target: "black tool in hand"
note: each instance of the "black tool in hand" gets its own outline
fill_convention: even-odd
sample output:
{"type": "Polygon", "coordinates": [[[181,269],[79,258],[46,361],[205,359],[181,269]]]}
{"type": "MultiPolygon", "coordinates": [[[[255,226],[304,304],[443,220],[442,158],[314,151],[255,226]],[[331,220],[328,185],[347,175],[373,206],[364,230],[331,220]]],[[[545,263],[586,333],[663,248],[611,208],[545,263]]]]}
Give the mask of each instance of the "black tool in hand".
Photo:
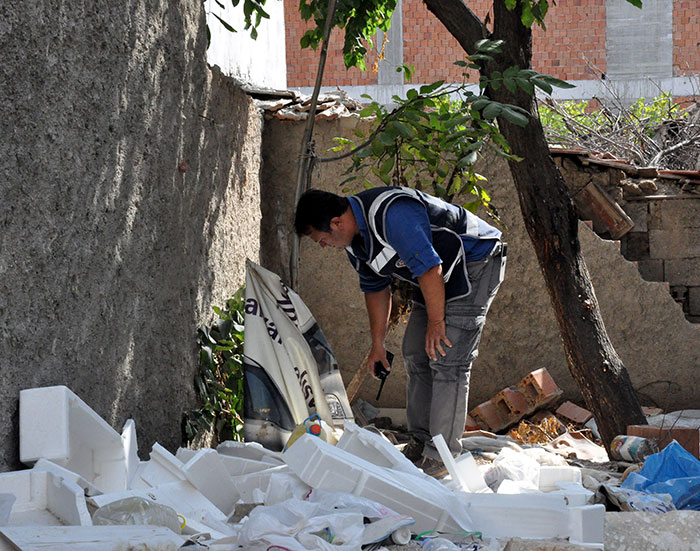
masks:
{"type": "MultiPolygon", "coordinates": [[[[374,375],[381,380],[378,392],[375,400],[379,400],[385,383],[386,379],[391,372],[385,368],[381,361],[377,361],[374,365],[374,375]]],[[[394,356],[393,352],[387,351],[386,356],[390,367],[391,367],[394,356]]]]}

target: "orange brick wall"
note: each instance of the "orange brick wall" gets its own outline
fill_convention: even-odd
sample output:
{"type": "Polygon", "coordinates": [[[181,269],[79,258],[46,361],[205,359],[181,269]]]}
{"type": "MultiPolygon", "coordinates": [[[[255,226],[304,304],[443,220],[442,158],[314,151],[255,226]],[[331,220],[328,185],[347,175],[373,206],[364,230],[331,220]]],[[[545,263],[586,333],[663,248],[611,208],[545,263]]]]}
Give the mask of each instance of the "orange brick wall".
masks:
{"type": "MultiPolygon", "coordinates": [[[[300,40],[304,33],[311,25],[302,20],[298,8],[298,0],[284,0],[287,70],[287,85],[291,88],[307,86],[313,86],[316,78],[320,49],[316,50],[309,48],[301,49],[300,40]]],[[[355,68],[345,69],[342,52],[344,32],[336,27],[331,34],[323,80],[323,86],[342,86],[371,85],[377,83],[377,74],[372,72],[371,68],[376,59],[376,55],[370,55],[367,62],[369,69],[363,72],[355,68]]]]}
{"type": "MultiPolygon", "coordinates": [[[[403,16],[404,63],[408,65],[414,65],[415,71],[412,83],[426,83],[442,80],[449,82],[461,82],[463,68],[454,65],[455,61],[465,59],[466,54],[459,44],[445,29],[433,14],[429,12],[421,0],[402,0],[403,16]]],[[[468,2],[470,10],[483,20],[491,7],[493,0],[478,0],[468,2]]]]}
{"type": "Polygon", "coordinates": [[[551,4],[545,20],[547,31],[533,24],[533,69],[566,80],[586,80],[595,78],[606,71],[606,59],[605,42],[606,36],[605,3],[601,0],[558,0],[555,6],[551,4]]]}
{"type": "Polygon", "coordinates": [[[697,0],[675,0],[673,12],[673,33],[674,37],[673,52],[673,76],[682,76],[690,74],[697,74],[700,70],[700,7],[697,0]]]}

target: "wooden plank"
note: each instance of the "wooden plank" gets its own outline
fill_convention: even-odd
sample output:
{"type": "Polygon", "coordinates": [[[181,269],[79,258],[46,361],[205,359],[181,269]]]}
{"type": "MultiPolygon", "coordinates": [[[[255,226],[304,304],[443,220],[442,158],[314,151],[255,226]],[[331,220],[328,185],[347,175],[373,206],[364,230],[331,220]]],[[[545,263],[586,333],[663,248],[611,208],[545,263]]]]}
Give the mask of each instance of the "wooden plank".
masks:
{"type": "Polygon", "coordinates": [[[186,540],[166,527],[129,525],[127,526],[8,526],[0,528],[0,551],[120,551],[133,548],[156,549],[162,551],[178,549],[186,540]]]}

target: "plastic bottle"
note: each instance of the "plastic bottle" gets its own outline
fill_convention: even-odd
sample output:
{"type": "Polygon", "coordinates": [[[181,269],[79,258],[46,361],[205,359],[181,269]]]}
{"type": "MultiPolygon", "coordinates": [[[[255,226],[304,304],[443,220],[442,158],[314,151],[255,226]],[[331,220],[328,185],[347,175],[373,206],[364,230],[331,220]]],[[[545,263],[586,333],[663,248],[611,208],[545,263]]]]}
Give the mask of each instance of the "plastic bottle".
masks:
{"type": "Polygon", "coordinates": [[[163,526],[169,528],[177,534],[181,534],[181,522],[176,512],[171,507],[137,496],[133,496],[104,505],[95,511],[92,519],[94,525],[150,525],[163,526]]]}
{"type": "Polygon", "coordinates": [[[459,551],[460,549],[456,544],[449,540],[444,538],[437,537],[425,540],[422,546],[422,551],[459,551]]]}
{"type": "Polygon", "coordinates": [[[313,414],[307,418],[301,423],[294,428],[283,450],[285,451],[302,435],[306,433],[322,438],[324,441],[328,441],[328,432],[326,429],[325,425],[318,414],[313,414]]]}
{"type": "Polygon", "coordinates": [[[654,440],[647,439],[642,437],[625,435],[618,435],[612,441],[610,447],[611,455],[613,459],[635,462],[643,462],[648,456],[658,452],[658,446],[654,440]]]}

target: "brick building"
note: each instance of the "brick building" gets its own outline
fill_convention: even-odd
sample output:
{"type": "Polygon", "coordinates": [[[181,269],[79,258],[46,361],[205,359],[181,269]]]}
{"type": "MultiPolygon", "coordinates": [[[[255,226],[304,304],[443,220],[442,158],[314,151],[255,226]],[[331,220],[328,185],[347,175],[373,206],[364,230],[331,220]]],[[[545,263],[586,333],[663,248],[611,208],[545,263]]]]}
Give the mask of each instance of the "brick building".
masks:
{"type": "MultiPolygon", "coordinates": [[[[700,94],[700,3],[696,0],[646,0],[642,11],[623,0],[558,0],[546,16],[547,31],[534,26],[533,53],[533,68],[577,85],[574,89],[556,91],[560,99],[586,99],[605,96],[608,92],[601,79],[621,97],[634,99],[659,95],[660,91],[669,91],[677,98],[700,94]]],[[[380,49],[384,42],[384,58],[373,71],[345,70],[342,57],[342,31],[335,29],[331,40],[323,83],[325,89],[343,88],[356,98],[366,92],[379,101],[389,101],[391,95],[401,92],[405,86],[401,74],[394,69],[402,63],[415,65],[415,72],[411,86],[440,80],[461,82],[461,69],[452,62],[464,58],[464,52],[420,0],[399,0],[386,41],[381,33],[375,42],[380,49]]],[[[317,67],[318,53],[310,49],[300,50],[299,41],[308,25],[299,17],[297,0],[284,0],[288,86],[308,92],[314,84],[317,67]]],[[[492,4],[492,0],[475,0],[467,2],[475,15],[485,19],[492,4]]],[[[377,47],[367,66],[375,65],[377,47]]]]}

